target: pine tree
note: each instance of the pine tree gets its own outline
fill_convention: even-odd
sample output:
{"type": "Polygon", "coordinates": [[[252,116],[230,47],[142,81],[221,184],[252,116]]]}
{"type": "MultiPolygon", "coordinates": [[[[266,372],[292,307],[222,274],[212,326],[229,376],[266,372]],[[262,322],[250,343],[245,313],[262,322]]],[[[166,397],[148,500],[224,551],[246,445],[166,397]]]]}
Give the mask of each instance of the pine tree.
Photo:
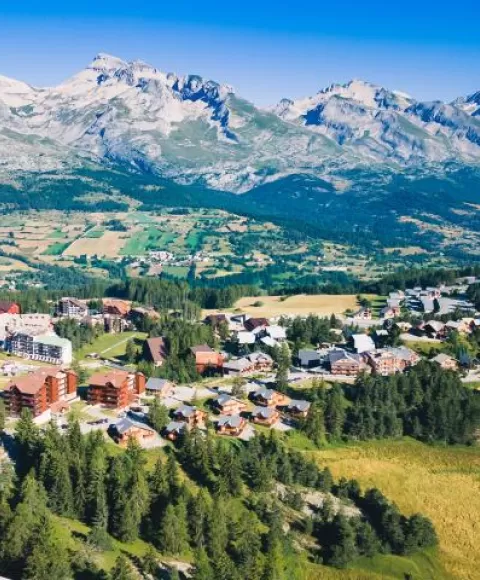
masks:
{"type": "Polygon", "coordinates": [[[302,428],[308,438],[312,440],[318,448],[325,444],[325,422],[323,409],[319,403],[313,402],[310,407],[302,428]]]}
{"type": "Polygon", "coordinates": [[[176,555],[180,554],[188,548],[185,542],[187,521],[179,522],[178,517],[183,515],[181,511],[177,511],[171,503],[166,509],[164,517],[161,524],[158,540],[158,547],[162,553],[176,555]]]}
{"type": "Polygon", "coordinates": [[[133,339],[129,339],[126,344],[125,357],[126,361],[131,364],[135,363],[137,356],[137,351],[135,343],[133,339]]]}
{"type": "Polygon", "coordinates": [[[207,540],[206,536],[208,519],[210,515],[210,506],[207,492],[202,488],[197,495],[191,498],[190,502],[189,515],[190,535],[193,547],[200,549],[205,548],[207,540]]]}
{"type": "Polygon", "coordinates": [[[334,385],[331,390],[327,399],[325,411],[325,425],[330,438],[333,440],[337,440],[341,438],[345,420],[345,415],[344,400],[341,388],[339,385],[334,385]]]}
{"type": "Polygon", "coordinates": [[[50,580],[53,578],[64,579],[66,580],[72,577],[72,573],[71,568],[66,550],[63,544],[55,539],[54,531],[48,517],[39,525],[33,542],[31,551],[26,560],[26,567],[24,577],[28,580],[50,580]]]}
{"type": "Polygon", "coordinates": [[[110,576],[110,580],[136,580],[136,576],[130,562],[126,556],[120,553],[116,560],[115,565],[111,571],[110,576]]]}
{"type": "Polygon", "coordinates": [[[280,351],[277,362],[276,385],[277,390],[284,393],[288,388],[288,376],[291,363],[291,356],[289,348],[286,342],[281,345],[280,351]]]}
{"type": "Polygon", "coordinates": [[[338,513],[334,518],[330,526],[330,532],[328,536],[329,543],[326,547],[326,558],[328,563],[333,566],[340,568],[344,567],[358,555],[356,544],[355,532],[352,525],[346,517],[338,513]]]}
{"type": "Polygon", "coordinates": [[[159,399],[155,397],[152,403],[149,408],[149,421],[152,426],[156,431],[160,433],[165,427],[169,423],[169,418],[168,409],[161,403],[159,399]]]}
{"type": "Polygon", "coordinates": [[[159,567],[159,563],[158,556],[156,552],[151,545],[149,546],[143,558],[141,567],[144,574],[155,577],[159,567]]]}
{"type": "Polygon", "coordinates": [[[193,573],[193,580],[213,580],[215,577],[214,572],[207,555],[205,549],[201,548],[196,551],[195,558],[195,565],[193,573]]]}
{"type": "Polygon", "coordinates": [[[20,493],[20,500],[9,523],[5,537],[4,545],[6,546],[7,559],[11,562],[21,562],[23,557],[28,551],[30,543],[37,533],[42,523],[46,521],[47,515],[47,499],[45,491],[42,486],[35,478],[32,471],[26,477],[23,482],[20,493]]]}
{"type": "Polygon", "coordinates": [[[36,467],[37,452],[40,441],[38,428],[33,421],[32,413],[29,410],[24,408],[16,425],[15,432],[15,440],[18,447],[17,461],[16,464],[18,476],[22,477],[28,473],[32,468],[36,467]]]}

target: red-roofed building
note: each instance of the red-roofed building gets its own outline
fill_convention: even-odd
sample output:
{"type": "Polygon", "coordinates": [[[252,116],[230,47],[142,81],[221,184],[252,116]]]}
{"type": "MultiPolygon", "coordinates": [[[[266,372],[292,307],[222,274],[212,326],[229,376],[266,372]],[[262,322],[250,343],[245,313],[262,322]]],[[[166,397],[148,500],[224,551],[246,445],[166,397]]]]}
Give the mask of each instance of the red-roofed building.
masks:
{"type": "Polygon", "coordinates": [[[77,390],[77,376],[75,372],[71,370],[64,371],[54,368],[43,369],[32,374],[12,379],[5,389],[4,394],[5,401],[8,412],[11,416],[19,416],[24,408],[30,409],[34,417],[38,416],[49,409],[51,406],[59,401],[75,398],[77,390]]]}
{"type": "Polygon", "coordinates": [[[119,316],[123,318],[127,316],[131,309],[131,303],[127,301],[118,299],[113,299],[105,298],[102,303],[103,305],[103,314],[113,315],[114,316],[119,316]]]}
{"type": "Polygon", "coordinates": [[[198,373],[202,374],[210,370],[215,372],[222,371],[224,360],[221,354],[213,350],[210,346],[203,344],[191,348],[191,351],[195,358],[196,368],[198,373]]]}
{"type": "Polygon", "coordinates": [[[12,301],[0,301],[0,314],[20,314],[21,312],[20,306],[16,303],[12,301]]]}
{"type": "Polygon", "coordinates": [[[106,373],[96,373],[91,377],[87,397],[90,404],[100,404],[112,408],[123,408],[130,404],[137,396],[142,394],[145,390],[145,376],[141,373],[136,373],[119,370],[113,370],[106,373]]]}

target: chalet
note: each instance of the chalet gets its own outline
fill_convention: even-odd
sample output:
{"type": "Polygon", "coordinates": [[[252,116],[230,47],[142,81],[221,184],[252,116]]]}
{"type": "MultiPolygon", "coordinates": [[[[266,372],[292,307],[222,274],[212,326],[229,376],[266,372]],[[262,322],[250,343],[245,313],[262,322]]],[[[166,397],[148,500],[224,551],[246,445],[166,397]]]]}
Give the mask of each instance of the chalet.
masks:
{"type": "Polygon", "coordinates": [[[379,314],[380,318],[387,319],[392,319],[399,315],[400,313],[400,309],[399,307],[395,308],[387,305],[381,309],[379,314]]]}
{"type": "Polygon", "coordinates": [[[440,353],[430,360],[436,363],[443,369],[446,370],[458,370],[458,363],[456,359],[444,353],[440,353]]]}
{"type": "Polygon", "coordinates": [[[371,320],[372,318],[372,310],[369,308],[364,307],[360,309],[352,315],[355,320],[371,320]]]}
{"type": "Polygon", "coordinates": [[[356,376],[363,370],[364,366],[363,361],[361,356],[357,354],[353,354],[341,349],[330,351],[328,358],[330,368],[332,375],[356,376]]]}
{"type": "Polygon", "coordinates": [[[128,315],[131,309],[131,305],[128,301],[117,299],[104,298],[102,302],[102,310],[104,315],[106,314],[114,316],[118,316],[124,318],[128,315]]]}
{"type": "Polygon", "coordinates": [[[471,328],[469,324],[463,320],[455,321],[449,320],[445,325],[445,329],[447,333],[455,331],[461,334],[468,334],[471,332],[471,328]]]}
{"type": "Polygon", "coordinates": [[[303,400],[294,400],[292,399],[285,409],[287,413],[295,418],[305,418],[307,415],[311,405],[311,403],[307,401],[303,400]]]}
{"type": "Polygon", "coordinates": [[[310,368],[319,366],[321,363],[321,356],[319,352],[315,350],[309,349],[300,349],[296,358],[298,364],[302,367],[310,368]]]}
{"type": "Polygon", "coordinates": [[[145,387],[145,391],[147,395],[155,396],[162,399],[170,397],[174,394],[175,386],[172,382],[166,379],[150,377],[147,381],[145,387]]]}
{"type": "Polygon", "coordinates": [[[145,376],[139,372],[135,373],[121,370],[113,370],[106,373],[96,373],[90,378],[90,382],[87,393],[87,399],[90,404],[100,404],[110,408],[122,409],[134,401],[137,397],[145,392],[145,376]]]}
{"type": "Polygon", "coordinates": [[[166,438],[172,441],[178,440],[179,435],[180,437],[187,427],[186,422],[171,421],[164,429],[163,434],[166,438]]]}
{"type": "Polygon", "coordinates": [[[128,418],[123,418],[118,423],[110,425],[109,429],[109,433],[117,444],[123,447],[127,447],[129,439],[133,439],[141,445],[144,441],[154,438],[155,434],[154,430],[145,424],[136,422],[128,418]]]}
{"type": "Polygon", "coordinates": [[[247,319],[244,323],[245,329],[256,334],[265,330],[269,325],[269,321],[265,318],[258,318],[252,317],[247,319]]]}
{"type": "Polygon", "coordinates": [[[260,407],[255,407],[251,412],[251,418],[254,423],[262,425],[270,426],[277,422],[280,417],[280,412],[273,407],[266,407],[262,406],[260,407]]]}
{"type": "Polygon", "coordinates": [[[88,308],[86,303],[76,298],[68,297],[63,297],[58,301],[57,311],[60,316],[76,318],[85,318],[88,314],[88,308]]]}
{"type": "Polygon", "coordinates": [[[219,353],[213,350],[210,346],[205,344],[191,347],[191,352],[195,358],[196,371],[202,374],[210,370],[216,372],[222,371],[224,362],[223,356],[219,353]]]}
{"type": "Polygon", "coordinates": [[[8,301],[0,300],[0,314],[20,314],[21,310],[19,305],[16,303],[12,301],[8,301]]]}
{"type": "Polygon", "coordinates": [[[443,322],[435,320],[428,320],[423,326],[423,332],[428,336],[436,339],[445,337],[445,325],[443,322]]]}
{"type": "Polygon", "coordinates": [[[272,370],[273,366],[273,359],[268,354],[261,352],[254,352],[246,356],[253,366],[255,371],[260,372],[268,372],[272,370]]]}
{"type": "Polygon", "coordinates": [[[240,400],[225,394],[221,394],[217,399],[214,404],[221,414],[226,415],[238,415],[246,410],[247,406],[244,402],[240,400]]]}
{"type": "Polygon", "coordinates": [[[282,404],[286,398],[281,393],[272,389],[262,388],[252,394],[252,397],[258,405],[269,407],[275,407],[282,404]]]}
{"type": "Polygon", "coordinates": [[[156,368],[161,367],[164,363],[167,357],[167,346],[164,337],[153,337],[149,338],[144,342],[143,349],[145,359],[153,363],[156,368]]]}
{"type": "Polygon", "coordinates": [[[46,368],[26,376],[18,377],[10,381],[4,391],[4,397],[7,410],[10,416],[19,416],[24,408],[29,409],[35,418],[50,409],[53,404],[61,400],[71,400],[77,396],[77,376],[75,372],[71,370],[62,371],[56,368],[46,368]]]}
{"type": "Polygon", "coordinates": [[[176,422],[181,422],[185,423],[189,427],[204,427],[207,417],[207,413],[201,410],[194,406],[183,405],[177,409],[173,412],[173,417],[176,422]]]}
{"type": "Polygon", "coordinates": [[[160,318],[160,314],[153,308],[149,307],[135,307],[130,310],[129,314],[129,318],[133,321],[134,324],[140,324],[147,319],[152,319],[154,320],[160,318]]]}
{"type": "Polygon", "coordinates": [[[238,414],[234,415],[220,417],[216,425],[217,433],[237,437],[241,435],[245,428],[247,423],[246,419],[238,414]]]}
{"type": "Polygon", "coordinates": [[[244,357],[237,359],[226,361],[223,365],[223,371],[228,375],[235,376],[245,375],[254,372],[254,366],[248,358],[244,357]]]}

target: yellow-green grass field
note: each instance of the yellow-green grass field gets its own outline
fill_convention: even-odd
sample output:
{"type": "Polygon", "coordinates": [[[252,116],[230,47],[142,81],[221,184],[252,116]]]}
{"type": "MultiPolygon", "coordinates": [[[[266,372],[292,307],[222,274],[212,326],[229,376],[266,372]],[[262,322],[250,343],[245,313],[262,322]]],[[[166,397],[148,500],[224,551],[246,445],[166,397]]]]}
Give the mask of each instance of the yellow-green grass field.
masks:
{"type": "MultiPolygon", "coordinates": [[[[433,521],[439,537],[438,556],[433,553],[422,554],[409,559],[415,578],[431,578],[437,580],[444,578],[455,578],[463,580],[479,579],[480,561],[479,539],[480,535],[480,447],[431,447],[413,440],[405,439],[401,441],[389,441],[371,442],[316,451],[314,455],[322,465],[328,465],[335,477],[356,478],[364,488],[377,487],[406,514],[423,513],[433,521]]],[[[399,578],[396,558],[381,558],[363,562],[370,572],[366,575],[359,575],[355,572],[322,573],[321,578],[375,578],[374,572],[379,573],[381,578],[399,578]]]]}
{"type": "Polygon", "coordinates": [[[94,353],[110,358],[122,357],[125,353],[127,343],[130,339],[134,339],[138,342],[145,340],[148,334],[140,332],[133,331],[114,334],[105,334],[96,339],[93,343],[87,345],[75,352],[75,357],[78,361],[85,359],[87,355],[94,353]]]}
{"type": "MultiPolygon", "coordinates": [[[[358,304],[356,295],[329,295],[325,294],[311,295],[303,295],[286,296],[252,296],[242,298],[236,302],[231,310],[240,311],[253,316],[270,318],[284,315],[288,316],[297,315],[304,316],[310,314],[325,316],[333,314],[339,315],[349,309],[354,310],[358,308],[358,304]],[[260,305],[254,306],[255,302],[260,305]]],[[[216,312],[212,310],[205,310],[203,314],[207,315],[216,312]]],[[[370,300],[374,296],[367,296],[370,300]]]]}

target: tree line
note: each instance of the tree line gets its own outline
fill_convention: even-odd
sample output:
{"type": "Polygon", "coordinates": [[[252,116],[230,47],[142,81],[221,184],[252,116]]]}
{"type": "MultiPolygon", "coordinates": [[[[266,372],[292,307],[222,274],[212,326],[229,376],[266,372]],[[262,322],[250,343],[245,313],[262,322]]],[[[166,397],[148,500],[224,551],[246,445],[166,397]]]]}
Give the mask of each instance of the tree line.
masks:
{"type": "Polygon", "coordinates": [[[308,437],[320,447],[328,440],[334,441],[343,439],[364,440],[409,436],[425,442],[440,442],[446,444],[473,444],[480,417],[480,399],[473,391],[463,385],[457,373],[443,370],[436,364],[423,361],[407,372],[387,377],[361,375],[353,386],[335,385],[329,390],[319,386],[312,391],[312,403],[308,414],[301,427],[308,437]]]}
{"type": "Polygon", "coordinates": [[[64,434],[51,422],[43,432],[37,428],[28,412],[24,412],[17,425],[15,435],[16,475],[11,468],[2,470],[0,481],[0,571],[14,580],[22,578],[37,580],[78,578],[121,580],[133,578],[131,565],[125,557],[120,558],[108,576],[96,566],[90,554],[112,549],[112,537],[126,543],[141,538],[152,546],[134,566],[144,575],[157,573],[158,554],[193,561],[192,576],[195,580],[285,580],[299,577],[300,562],[309,560],[339,567],[345,566],[361,555],[370,556],[379,553],[407,554],[436,544],[435,530],[429,520],[419,515],[406,517],[376,489],[362,493],[356,481],[341,480],[335,483],[328,469],[322,468],[299,452],[288,450],[275,433],[257,437],[249,442],[228,441],[194,429],[179,439],[176,447],[161,455],[153,469],[147,467],[146,454],[132,439],[124,452],[111,454],[101,431],[82,435],[78,423],[73,421],[64,434]],[[77,519],[88,525],[89,531],[83,540],[86,550],[70,550],[69,543],[58,539],[58,522],[53,515],[77,519]],[[309,489],[324,501],[307,511],[301,491],[309,489]],[[309,548],[300,548],[294,540],[297,532],[310,537],[309,548]],[[338,508],[340,504],[350,507],[350,511],[338,508]]]}

